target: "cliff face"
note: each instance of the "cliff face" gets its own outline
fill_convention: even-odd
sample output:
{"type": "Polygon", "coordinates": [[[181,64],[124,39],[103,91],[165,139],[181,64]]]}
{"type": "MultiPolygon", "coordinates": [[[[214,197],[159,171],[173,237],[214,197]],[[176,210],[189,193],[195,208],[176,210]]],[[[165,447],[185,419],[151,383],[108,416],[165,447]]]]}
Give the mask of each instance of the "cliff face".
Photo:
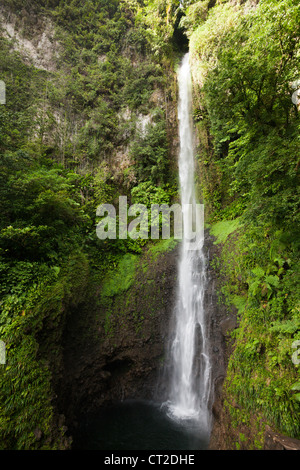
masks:
{"type": "Polygon", "coordinates": [[[245,407],[239,404],[235,398],[226,387],[226,381],[228,373],[228,365],[236,347],[234,331],[240,326],[240,316],[237,309],[233,306],[226,306],[222,293],[224,282],[221,265],[216,266],[215,262],[222,260],[222,244],[216,243],[216,238],[207,231],[206,243],[208,258],[208,275],[209,279],[208,290],[207,313],[210,320],[210,338],[214,388],[213,405],[212,403],[213,426],[210,440],[209,449],[214,451],[223,450],[300,450],[300,440],[279,433],[275,426],[271,426],[265,417],[251,412],[245,413],[245,407]]]}
{"type": "Polygon", "coordinates": [[[0,158],[4,165],[5,188],[1,192],[5,206],[0,222],[0,228],[12,230],[18,241],[0,235],[1,279],[3,286],[3,304],[13,319],[15,328],[4,320],[3,339],[14,346],[9,351],[10,369],[1,369],[0,392],[4,410],[0,417],[3,448],[39,449],[68,448],[71,443],[65,437],[67,425],[72,431],[81,415],[113,401],[131,397],[152,398],[163,359],[165,337],[173,300],[176,281],[176,252],[146,253],[148,248],[134,241],[106,245],[96,237],[96,209],[100,203],[117,204],[119,195],[127,196],[129,204],[135,202],[133,189],[139,188],[136,198],[161,198],[167,203],[176,193],[178,136],[177,132],[175,54],[158,56],[152,47],[146,24],[135,21],[135,2],[57,2],[22,2],[13,0],[0,8],[1,78],[6,84],[6,105],[0,108],[1,121],[0,158]],[[18,370],[21,363],[25,383],[38,376],[41,384],[29,400],[18,370]],[[112,274],[120,266],[113,293],[105,276],[112,274]],[[15,287],[17,291],[16,305],[11,309],[11,293],[15,287]],[[16,379],[20,387],[12,397],[10,391],[16,379]],[[2,427],[2,420],[11,422],[9,429],[2,427]],[[22,421],[21,430],[15,425],[22,421]],[[13,277],[13,268],[19,274],[13,277]],[[128,269],[130,281],[127,286],[128,269]]]}
{"type": "MultiPolygon", "coordinates": [[[[298,221],[292,203],[298,182],[289,176],[285,151],[292,158],[300,152],[294,147],[299,130],[299,118],[293,94],[297,85],[299,67],[288,52],[288,47],[283,51],[281,46],[284,40],[294,50],[292,30],[298,31],[296,16],[299,12],[299,2],[282,1],[278,17],[278,2],[261,0],[260,2],[218,2],[213,6],[206,2],[194,2],[187,10],[186,24],[190,41],[190,53],[194,86],[194,114],[199,143],[197,152],[199,188],[203,193],[207,211],[207,221],[222,245],[215,261],[220,269],[220,302],[232,305],[232,314],[221,327],[238,325],[232,336],[226,335],[226,376],[221,398],[215,405],[214,410],[220,416],[215,422],[212,445],[222,449],[256,449],[269,448],[271,440],[267,427],[275,434],[299,438],[300,432],[298,386],[299,372],[292,355],[294,342],[298,339],[299,267],[298,221]],[[272,41],[272,51],[267,47],[270,30],[281,32],[272,41]],[[290,206],[282,208],[283,194],[290,194],[290,206]],[[263,104],[272,96],[272,105],[267,111],[263,104]],[[288,118],[283,125],[281,118],[284,112],[288,118]],[[261,56],[266,62],[259,78],[262,65],[261,56]],[[265,74],[266,69],[270,71],[270,81],[265,74]],[[241,91],[240,82],[246,85],[241,91]]],[[[294,169],[298,163],[288,160],[294,169]]]]}
{"type": "MultiPolygon", "coordinates": [[[[57,410],[65,416],[69,434],[76,433],[79,424],[86,415],[96,413],[103,407],[128,399],[139,399],[162,402],[167,398],[167,385],[164,364],[174,306],[176,300],[179,247],[171,244],[162,246],[163,251],[153,252],[147,249],[142,255],[134,259],[132,283],[128,289],[104,298],[102,293],[110,293],[109,286],[110,279],[118,279],[120,267],[108,278],[99,285],[98,293],[71,313],[63,336],[63,368],[55,387],[57,395],[57,410]]],[[[222,386],[226,373],[227,360],[231,344],[229,334],[236,325],[233,314],[219,302],[217,291],[219,283],[218,274],[213,266],[213,261],[218,254],[219,247],[213,243],[214,239],[206,230],[205,239],[205,254],[207,266],[207,288],[205,296],[205,310],[207,315],[212,368],[213,394],[213,415],[214,427],[212,435],[211,448],[216,449],[225,437],[220,431],[220,425],[228,435],[224,422],[222,406],[222,386]]]]}
{"type": "MultiPolygon", "coordinates": [[[[113,402],[129,398],[164,399],[165,389],[161,375],[176,289],[178,246],[114,242],[109,246],[96,239],[96,207],[102,203],[116,203],[119,195],[126,195],[130,202],[170,202],[177,194],[177,156],[178,152],[177,93],[175,68],[179,55],[177,47],[186,47],[186,38],[180,34],[174,21],[177,5],[158,1],[141,11],[139,1],[107,2],[103,0],[80,2],[27,0],[26,9],[20,0],[10,0],[9,7],[0,7],[0,71],[7,88],[7,103],[1,110],[0,156],[4,169],[1,179],[0,259],[1,310],[1,332],[8,344],[9,368],[1,369],[0,398],[4,405],[0,415],[1,444],[7,449],[71,448],[70,439],[82,416],[113,402]],[[27,383],[37,385],[28,394],[27,383]]],[[[207,232],[206,247],[209,281],[205,299],[209,325],[214,391],[212,449],[267,448],[297,448],[297,443],[268,428],[259,415],[259,421],[222,388],[234,347],[230,334],[237,326],[236,311],[228,309],[218,293],[224,287],[238,294],[246,294],[248,275],[246,271],[237,274],[235,263],[243,265],[238,246],[235,260],[221,249],[207,232]],[[228,258],[227,267],[231,284],[223,285],[214,263],[225,254],[228,258]]],[[[215,127],[225,167],[228,138],[232,131],[222,114],[231,95],[225,87],[227,80],[219,79],[214,86],[220,86],[224,99],[213,102],[212,113],[207,113],[203,91],[196,88],[194,114],[197,123],[198,185],[213,219],[229,215],[228,226],[245,208],[226,192],[231,185],[231,168],[227,167],[226,180],[216,158],[209,118],[218,116],[215,127]]],[[[272,283],[252,289],[265,298],[257,312],[265,318],[268,291],[275,300],[277,293],[283,319],[289,311],[296,312],[292,300],[297,285],[293,277],[294,247],[273,257],[271,268],[276,275],[267,276],[269,256],[278,240],[276,232],[263,238],[257,237],[258,258],[251,261],[258,275],[265,263],[263,276],[272,283]]],[[[253,361],[252,379],[255,387],[257,361],[261,361],[261,384],[272,384],[282,361],[290,361],[287,341],[278,356],[266,354],[265,339],[259,321],[257,330],[242,340],[253,361]],[[271,368],[265,380],[266,365],[271,368]]],[[[217,5],[214,18],[221,36],[235,24],[238,16],[238,1],[217,5]],[[223,8],[226,22],[216,13],[223,8]]],[[[218,45],[207,22],[207,58],[196,55],[203,49],[194,41],[193,70],[201,73],[205,58],[209,64],[218,45]]],[[[194,2],[185,23],[191,31],[204,20],[214,2],[194,2]]],[[[273,407],[265,400],[264,414],[274,408],[279,423],[288,404],[279,409],[275,382],[273,386],[273,407]]],[[[296,401],[289,387],[281,395],[296,410],[296,401]]],[[[285,388],[296,382],[295,369],[286,379],[285,388]]],[[[281,59],[269,67],[268,71],[281,70],[281,59]]],[[[273,334],[290,331],[283,322],[273,334]]],[[[280,84],[278,103],[287,102],[280,84]]],[[[241,46],[232,57],[245,50],[243,32],[241,46]]],[[[292,412],[289,417],[290,428],[295,428],[292,412]]],[[[240,355],[236,364],[243,371],[240,355]]],[[[261,23],[258,15],[257,27],[260,34],[261,23]]],[[[292,145],[290,155],[298,154],[292,145]]],[[[273,86],[265,96],[273,95],[273,86]]],[[[260,158],[251,158],[250,166],[260,158]]],[[[275,301],[272,315],[277,315],[275,301]]],[[[246,387],[240,386],[242,398],[246,387]]],[[[254,73],[253,85],[258,83],[254,73]]],[[[265,151],[264,136],[261,148],[265,151]]],[[[263,162],[260,171],[266,171],[263,162]]],[[[247,392],[251,396],[252,384],[247,392]]]]}
{"type": "Polygon", "coordinates": [[[66,422],[71,434],[76,429],[81,418],[87,414],[97,412],[101,407],[127,399],[159,399],[163,391],[159,378],[163,369],[166,344],[176,291],[176,284],[178,253],[178,246],[156,256],[146,253],[135,259],[135,272],[132,284],[129,289],[109,298],[109,305],[104,306],[100,286],[96,297],[72,312],[65,330],[63,342],[64,354],[64,365],[60,380],[56,384],[58,409],[66,416],[66,422]]]}
{"type": "MultiPolygon", "coordinates": [[[[163,121],[163,127],[167,134],[156,144],[164,147],[167,159],[172,163],[177,130],[173,103],[176,99],[176,78],[174,72],[174,57],[157,58],[154,53],[144,23],[135,23],[135,8],[117,1],[111,7],[104,2],[92,2],[88,5],[68,7],[67,2],[60,5],[55,1],[48,7],[30,0],[25,9],[15,0],[8,6],[0,6],[0,38],[7,54],[2,64],[2,79],[6,81],[8,97],[16,94],[19,102],[23,102],[22,112],[27,118],[19,132],[27,138],[26,144],[32,146],[38,152],[43,152],[55,161],[82,174],[102,172],[103,184],[114,182],[114,192],[127,192],[142,180],[136,168],[136,156],[131,152],[135,143],[139,143],[159,121],[163,121]],[[24,84],[19,80],[20,68],[27,69],[29,77],[24,76],[24,84]]],[[[7,106],[12,107],[12,100],[7,99],[7,106]]],[[[146,173],[142,179],[147,179],[146,173]]]]}
{"type": "Polygon", "coordinates": [[[30,18],[29,12],[23,10],[23,18],[17,15],[9,9],[0,6],[0,22],[2,30],[2,37],[12,42],[12,50],[17,52],[22,56],[25,63],[30,66],[31,65],[38,69],[53,72],[57,71],[57,61],[62,50],[61,44],[55,38],[55,26],[49,17],[33,15],[30,26],[28,22],[30,18]],[[26,29],[30,27],[30,35],[25,33],[26,29]]]}

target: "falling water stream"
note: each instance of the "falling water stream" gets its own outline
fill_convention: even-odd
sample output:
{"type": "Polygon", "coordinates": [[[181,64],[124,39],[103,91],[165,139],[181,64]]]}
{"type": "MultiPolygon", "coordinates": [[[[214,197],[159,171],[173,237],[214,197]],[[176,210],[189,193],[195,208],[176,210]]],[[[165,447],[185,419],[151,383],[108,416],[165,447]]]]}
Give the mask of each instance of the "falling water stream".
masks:
{"type": "MultiPolygon", "coordinates": [[[[205,258],[203,250],[204,239],[202,235],[197,234],[196,243],[184,236],[181,245],[180,261],[178,268],[178,295],[174,315],[174,321],[169,343],[169,361],[167,361],[169,391],[168,398],[163,404],[133,400],[112,406],[84,419],[75,438],[75,448],[80,449],[116,450],[149,449],[173,449],[197,450],[207,448],[210,434],[211,420],[210,406],[211,370],[208,349],[204,299],[206,281],[205,258]]],[[[188,53],[183,59],[178,72],[179,95],[178,115],[180,139],[179,173],[184,235],[190,225],[194,215],[184,208],[196,205],[194,177],[193,131],[191,114],[192,100],[192,86],[188,53]]]]}
{"type": "MultiPolygon", "coordinates": [[[[205,258],[203,250],[204,238],[203,231],[197,235],[197,249],[185,235],[182,240],[178,277],[178,296],[175,311],[175,333],[171,341],[170,352],[171,370],[169,400],[167,404],[169,415],[178,420],[184,420],[193,422],[199,425],[201,429],[209,434],[210,430],[210,411],[209,407],[211,382],[210,377],[211,368],[210,364],[207,340],[207,331],[204,304],[204,298],[206,281],[205,258]]],[[[181,199],[181,203],[184,213],[186,205],[196,206],[194,175],[193,130],[191,117],[192,95],[192,85],[188,53],[183,58],[178,74],[179,94],[178,114],[180,139],[179,172],[181,199]]],[[[191,218],[193,214],[187,215],[183,219],[184,235],[192,223],[191,218]]]]}

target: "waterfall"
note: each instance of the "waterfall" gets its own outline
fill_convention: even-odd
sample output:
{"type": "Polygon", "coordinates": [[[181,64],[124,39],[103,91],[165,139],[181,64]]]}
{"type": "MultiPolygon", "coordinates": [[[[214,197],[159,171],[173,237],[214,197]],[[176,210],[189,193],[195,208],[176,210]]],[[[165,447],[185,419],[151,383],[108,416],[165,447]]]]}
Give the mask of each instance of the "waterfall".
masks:
{"type": "MultiPolygon", "coordinates": [[[[210,376],[211,367],[208,349],[207,328],[204,307],[204,299],[206,280],[205,256],[203,251],[204,237],[202,236],[197,249],[190,250],[190,241],[184,236],[181,245],[181,250],[178,271],[178,296],[174,313],[174,330],[170,341],[169,350],[170,361],[169,380],[170,390],[167,405],[169,415],[178,420],[191,420],[200,424],[202,430],[210,432],[210,412],[209,408],[211,383],[210,376]]],[[[179,97],[178,112],[180,141],[179,166],[179,173],[181,200],[181,204],[184,213],[185,204],[196,205],[194,174],[193,130],[191,115],[192,97],[192,83],[189,62],[189,54],[185,54],[178,72],[179,97]]],[[[191,222],[188,214],[183,220],[184,234],[187,229],[186,225],[191,222]]]]}

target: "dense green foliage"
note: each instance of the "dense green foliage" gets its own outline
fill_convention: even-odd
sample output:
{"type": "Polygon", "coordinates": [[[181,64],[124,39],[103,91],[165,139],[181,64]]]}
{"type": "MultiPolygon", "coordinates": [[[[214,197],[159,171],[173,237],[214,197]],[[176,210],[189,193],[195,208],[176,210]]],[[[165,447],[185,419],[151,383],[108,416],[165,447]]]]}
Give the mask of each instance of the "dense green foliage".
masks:
{"type": "Polygon", "coordinates": [[[300,67],[299,44],[299,25],[300,13],[299,2],[291,0],[278,1],[262,0],[257,5],[241,2],[219,2],[209,10],[207,2],[194,2],[188,9],[184,21],[189,31],[195,94],[194,115],[200,141],[198,156],[202,190],[212,231],[223,244],[220,266],[223,298],[230,306],[233,302],[238,309],[239,326],[234,333],[235,347],[230,359],[226,384],[227,405],[237,426],[244,422],[249,411],[257,415],[259,411],[268,424],[291,436],[300,437],[299,404],[299,365],[292,361],[294,342],[300,338],[299,291],[299,113],[292,101],[293,83],[299,79],[300,67]],[[232,403],[238,403],[243,411],[238,415],[232,403]]]}
{"type": "MultiPolygon", "coordinates": [[[[45,30],[51,35],[44,68],[13,39],[0,30],[0,79],[6,82],[8,104],[0,106],[0,286],[1,297],[0,337],[7,345],[7,364],[0,366],[0,449],[68,449],[64,426],[57,417],[55,403],[55,381],[62,367],[62,336],[68,318],[100,281],[103,286],[100,302],[106,313],[105,328],[108,335],[116,325],[112,313],[123,323],[113,298],[136,313],[134,326],[138,329],[144,315],[136,310],[135,299],[124,294],[134,287],[138,270],[143,271],[139,255],[143,251],[153,260],[175,243],[167,240],[146,248],[144,240],[122,240],[100,241],[96,236],[96,207],[102,203],[117,203],[119,195],[127,195],[129,203],[158,204],[169,203],[178,195],[171,159],[170,143],[174,126],[168,114],[169,103],[176,103],[176,82],[174,72],[179,50],[186,47],[183,28],[188,32],[194,84],[194,119],[200,144],[198,149],[199,189],[206,206],[207,221],[222,248],[219,267],[222,283],[222,301],[237,307],[239,326],[234,332],[234,350],[230,359],[225,387],[226,404],[235,427],[247,422],[254,415],[288,435],[299,437],[299,365],[292,361],[293,343],[300,338],[299,301],[299,112],[292,102],[293,82],[299,79],[300,8],[296,0],[250,2],[153,0],[42,0],[7,0],[3,15],[7,22],[12,17],[19,35],[34,46],[45,30]]],[[[150,296],[153,278],[145,280],[145,292],[150,296]]]]}
{"type": "MultiPolygon", "coordinates": [[[[174,91],[167,75],[172,73],[172,55],[164,59],[164,69],[156,54],[157,48],[151,45],[146,18],[140,2],[93,0],[87,2],[50,0],[45,2],[12,0],[7,3],[3,18],[8,20],[13,16],[18,34],[33,44],[47,26],[51,29],[52,54],[43,68],[14,40],[0,34],[0,78],[6,83],[7,95],[6,105],[0,106],[0,278],[1,304],[0,337],[6,343],[7,362],[0,366],[0,448],[5,449],[68,449],[64,426],[57,417],[55,405],[55,383],[62,366],[62,334],[73,309],[84,302],[88,293],[113,269],[120,270],[120,284],[126,291],[131,281],[131,262],[141,251],[145,241],[127,240],[100,241],[96,235],[96,207],[102,203],[115,203],[120,195],[127,195],[129,203],[140,200],[168,203],[176,192],[176,184],[171,187],[170,155],[164,97],[174,91]]],[[[103,303],[112,294],[110,284],[104,283],[103,303]]]]}

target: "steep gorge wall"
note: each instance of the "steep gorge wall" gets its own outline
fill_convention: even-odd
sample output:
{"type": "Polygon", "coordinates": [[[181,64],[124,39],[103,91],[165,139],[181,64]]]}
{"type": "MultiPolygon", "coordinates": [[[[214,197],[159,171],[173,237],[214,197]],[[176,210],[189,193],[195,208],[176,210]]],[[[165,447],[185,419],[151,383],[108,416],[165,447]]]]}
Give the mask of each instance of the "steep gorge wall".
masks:
{"type": "MultiPolygon", "coordinates": [[[[55,11],[56,1],[52,2],[53,12],[40,11],[41,4],[31,0],[25,10],[20,2],[14,1],[0,11],[2,56],[1,70],[7,82],[7,106],[1,109],[14,123],[18,121],[18,131],[7,125],[9,149],[16,152],[20,149],[31,157],[26,171],[31,172],[31,165],[43,174],[33,175],[33,187],[38,180],[43,192],[44,179],[56,174],[72,176],[72,190],[68,193],[69,182],[61,190],[65,198],[76,199],[76,207],[85,217],[76,236],[75,244],[62,253],[60,249],[64,242],[55,243],[54,256],[45,268],[54,273],[54,280],[40,277],[36,281],[42,295],[26,306],[26,292],[23,311],[14,313],[22,325],[18,332],[23,341],[17,340],[15,366],[0,377],[4,403],[14,402],[16,418],[23,422],[22,432],[16,431],[15,421],[11,419],[10,404],[4,409],[11,422],[10,431],[4,430],[3,446],[35,449],[70,448],[70,433],[82,415],[114,401],[132,397],[153,398],[163,359],[166,333],[176,287],[176,249],[169,253],[167,247],[153,246],[154,251],[147,253],[149,245],[141,248],[135,243],[107,248],[96,239],[96,206],[103,202],[116,203],[119,195],[126,195],[131,202],[131,189],[148,178],[142,169],[138,172],[138,160],[145,157],[148,175],[154,167],[153,188],[167,183],[176,189],[178,139],[175,61],[174,57],[164,57],[161,64],[155,59],[144,30],[136,28],[132,11],[113,13],[117,3],[107,6],[110,14],[103,21],[99,40],[99,28],[92,24],[94,16],[84,12],[92,5],[98,12],[100,2],[68,6],[68,2],[61,2],[59,14],[55,11]],[[31,416],[27,411],[28,402],[24,396],[18,365],[23,364],[25,381],[35,373],[43,378],[41,393],[34,383],[35,396],[30,395],[31,416]],[[117,271],[120,283],[113,284],[118,292],[102,294],[109,284],[104,275],[118,270],[119,262],[126,270],[117,271]],[[164,170],[146,154],[131,156],[134,142],[156,156],[159,151],[164,170]],[[15,379],[21,383],[18,392],[11,397],[10,386],[15,379]],[[100,53],[91,52],[90,36],[100,53]],[[34,348],[28,361],[27,341],[34,348]],[[129,268],[130,283],[124,285],[122,275],[126,278],[129,268]],[[79,31],[82,25],[86,28],[81,38],[79,31]],[[86,34],[90,27],[94,30],[92,36],[86,34]],[[122,42],[118,39],[122,30],[122,42]]],[[[29,181],[27,197],[30,205],[37,196],[29,181]]],[[[44,211],[57,221],[61,215],[55,213],[56,204],[44,211]]],[[[44,263],[35,252],[34,266],[44,263]]],[[[47,180],[46,189],[49,193],[56,189],[47,180]]],[[[11,262],[18,264],[14,251],[11,262]]],[[[21,220],[22,227],[28,225],[28,220],[21,220]]]]}
{"type": "MultiPolygon", "coordinates": [[[[31,84],[25,92],[28,134],[20,146],[35,155],[39,153],[69,169],[74,167],[79,175],[93,175],[84,188],[77,188],[84,205],[90,206],[90,213],[95,213],[93,205],[97,199],[111,197],[112,202],[122,193],[129,195],[133,186],[145,177],[148,161],[139,175],[136,166],[138,159],[146,157],[142,151],[145,143],[151,147],[153,141],[145,139],[160,121],[164,123],[167,139],[153,146],[155,153],[163,148],[170,171],[168,183],[174,183],[177,173],[176,163],[178,150],[175,59],[162,52],[160,64],[140,30],[135,30],[132,12],[128,11],[114,27],[126,30],[121,42],[108,34],[101,36],[104,46],[96,57],[89,47],[79,47],[74,38],[47,18],[35,12],[20,10],[18,14],[1,9],[2,39],[9,56],[25,64],[30,74],[31,84]],[[132,151],[133,142],[141,145],[134,157],[132,151]],[[159,109],[159,121],[154,120],[159,109]]],[[[53,389],[48,392],[56,414],[53,425],[53,435],[65,431],[65,423],[71,435],[82,415],[96,410],[110,403],[128,398],[154,398],[164,359],[164,349],[176,290],[177,250],[152,252],[143,247],[141,256],[129,250],[114,271],[108,269],[114,285],[106,278],[99,280],[87,268],[87,257],[77,263],[81,274],[63,286],[57,283],[48,297],[50,308],[41,309],[40,329],[37,347],[43,370],[51,368],[53,389]],[[55,302],[64,289],[64,303],[55,302]]],[[[221,282],[214,267],[222,252],[221,248],[213,244],[213,239],[207,232],[206,243],[209,275],[210,281],[206,298],[206,307],[210,320],[211,351],[215,397],[213,409],[215,423],[210,447],[220,449],[249,448],[260,444],[264,438],[267,449],[274,443],[285,448],[297,445],[269,430],[257,429],[257,422],[233,420],[224,407],[225,399],[237,417],[244,409],[221,391],[233,345],[229,332],[237,325],[236,311],[227,309],[220,294],[221,282]],[[255,442],[256,433],[260,440],[255,442]]],[[[214,164],[212,139],[206,121],[205,110],[198,101],[194,112],[200,149],[198,181],[219,208],[222,174],[214,164]]],[[[38,428],[28,430],[32,440],[32,432],[37,442],[32,446],[54,446],[53,442],[43,443],[42,431],[38,428]]],[[[17,63],[4,60],[2,64],[18,94],[18,82],[10,72],[17,63]]],[[[70,12],[67,5],[58,18],[66,20],[69,12],[78,23],[78,9],[70,12]]],[[[154,185],[164,179],[166,173],[157,165],[159,176],[154,185]]],[[[91,265],[97,264],[93,258],[99,253],[95,249],[89,259],[91,265]]],[[[60,448],[68,447],[70,442],[61,437],[60,448]]],[[[24,331],[25,335],[32,330],[29,323],[24,331]]],[[[77,273],[70,268],[70,278],[77,273]]],[[[81,37],[86,42],[88,34],[81,37]]]]}
{"type": "MultiPolygon", "coordinates": [[[[133,258],[131,286],[111,295],[104,303],[101,294],[103,286],[99,285],[98,293],[91,302],[76,309],[71,315],[65,330],[63,343],[64,353],[64,368],[61,380],[57,383],[58,405],[60,412],[66,416],[66,421],[71,433],[75,430],[81,418],[91,413],[96,413],[104,406],[128,399],[156,400],[162,396],[163,390],[159,385],[159,378],[163,369],[165,349],[177,286],[177,273],[178,247],[172,247],[156,256],[146,251],[143,255],[133,258]]],[[[116,271],[112,276],[117,276],[120,272],[116,271]]]]}
{"type": "Polygon", "coordinates": [[[299,24],[295,19],[299,12],[299,3],[292,1],[262,1],[258,2],[218,2],[211,9],[208,2],[195,2],[189,7],[185,23],[188,29],[194,82],[195,99],[194,115],[198,139],[197,157],[199,190],[206,205],[207,220],[218,239],[219,254],[214,261],[219,277],[218,293],[220,302],[232,309],[231,319],[227,322],[235,327],[225,351],[226,375],[221,397],[215,404],[214,411],[218,413],[212,438],[212,446],[221,449],[259,449],[277,447],[295,448],[295,438],[299,437],[298,365],[293,362],[293,342],[299,338],[299,245],[298,241],[299,223],[293,208],[293,201],[297,186],[296,171],[289,177],[288,164],[296,170],[299,151],[296,137],[299,133],[299,117],[292,101],[292,76],[297,79],[299,72],[299,63],[289,51],[294,51],[293,37],[298,35],[299,24]],[[269,47],[270,31],[274,32],[271,51],[269,47]],[[269,107],[264,107],[268,100],[273,104],[269,107]],[[283,124],[282,118],[284,114],[288,117],[283,124]],[[282,43],[290,44],[283,50],[282,43]],[[283,205],[288,199],[291,206],[283,205]]]}

